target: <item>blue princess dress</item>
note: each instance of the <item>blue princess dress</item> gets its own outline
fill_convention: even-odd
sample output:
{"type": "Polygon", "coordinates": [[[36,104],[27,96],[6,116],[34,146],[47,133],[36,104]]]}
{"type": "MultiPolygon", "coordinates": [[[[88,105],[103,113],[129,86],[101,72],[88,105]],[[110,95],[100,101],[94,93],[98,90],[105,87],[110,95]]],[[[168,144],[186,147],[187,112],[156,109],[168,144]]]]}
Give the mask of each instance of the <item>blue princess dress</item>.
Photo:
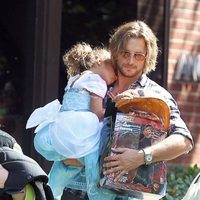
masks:
{"type": "Polygon", "coordinates": [[[97,184],[99,177],[99,168],[98,161],[99,155],[98,150],[99,146],[100,132],[102,123],[95,114],[90,111],[91,92],[103,98],[106,94],[107,88],[106,82],[98,75],[89,71],[81,75],[77,75],[69,79],[68,84],[65,89],[62,106],[57,99],[42,107],[37,109],[32,113],[27,122],[26,128],[31,128],[36,126],[34,142],[35,149],[45,158],[51,161],[55,161],[49,174],[49,184],[56,199],[60,199],[66,185],[73,185],[74,177],[81,176],[82,171],[86,174],[85,183],[74,184],[74,189],[86,190],[90,200],[95,200],[114,199],[116,195],[110,191],[99,188],[97,188],[97,184]],[[60,161],[67,158],[78,158],[85,166],[84,168],[65,165],[60,161]]]}

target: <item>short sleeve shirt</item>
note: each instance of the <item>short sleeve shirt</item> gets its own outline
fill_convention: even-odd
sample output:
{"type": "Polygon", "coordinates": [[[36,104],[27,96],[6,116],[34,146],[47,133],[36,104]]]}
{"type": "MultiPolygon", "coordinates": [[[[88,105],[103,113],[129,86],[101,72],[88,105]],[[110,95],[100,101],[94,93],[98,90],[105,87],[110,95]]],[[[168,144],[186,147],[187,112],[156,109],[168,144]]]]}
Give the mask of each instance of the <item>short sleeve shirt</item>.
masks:
{"type": "Polygon", "coordinates": [[[170,112],[170,126],[168,130],[168,135],[176,134],[180,134],[190,139],[193,145],[193,139],[190,132],[187,127],[185,123],[180,116],[180,112],[179,110],[176,102],[170,93],[165,89],[155,82],[149,78],[144,74],[139,78],[139,79],[130,85],[128,89],[132,89],[137,90],[137,91],[141,97],[148,93],[152,92],[155,96],[156,97],[162,98],[167,104],[169,106],[170,112]]]}

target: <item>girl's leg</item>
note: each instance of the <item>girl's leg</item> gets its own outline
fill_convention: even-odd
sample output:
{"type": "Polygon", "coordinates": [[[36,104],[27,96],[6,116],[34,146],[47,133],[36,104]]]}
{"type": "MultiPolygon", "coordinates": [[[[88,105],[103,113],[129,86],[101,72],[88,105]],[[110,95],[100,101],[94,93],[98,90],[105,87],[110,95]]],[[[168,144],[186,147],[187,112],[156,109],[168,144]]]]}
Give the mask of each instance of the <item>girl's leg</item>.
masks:
{"type": "Polygon", "coordinates": [[[48,176],[49,176],[49,180],[48,183],[52,190],[54,197],[56,200],[60,200],[63,193],[63,191],[67,184],[69,184],[78,173],[80,173],[80,172],[82,168],[78,167],[69,167],[62,163],[64,162],[61,161],[55,161],[52,166],[48,176]]]}
{"type": "Polygon", "coordinates": [[[114,200],[116,196],[117,195],[108,190],[98,187],[97,185],[100,177],[99,176],[99,165],[98,161],[99,155],[98,149],[97,151],[90,154],[84,157],[85,164],[85,168],[87,187],[87,192],[89,199],[90,200],[114,200]]]}

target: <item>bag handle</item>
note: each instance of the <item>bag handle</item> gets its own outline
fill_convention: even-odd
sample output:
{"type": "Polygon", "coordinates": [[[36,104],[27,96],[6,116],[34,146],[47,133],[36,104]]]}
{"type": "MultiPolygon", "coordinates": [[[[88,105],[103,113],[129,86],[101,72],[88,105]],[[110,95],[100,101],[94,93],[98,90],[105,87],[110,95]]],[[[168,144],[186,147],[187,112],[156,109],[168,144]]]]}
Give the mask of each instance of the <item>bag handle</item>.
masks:
{"type": "Polygon", "coordinates": [[[199,172],[194,179],[191,184],[191,185],[195,185],[193,184],[200,182],[200,172],[199,172]]]}

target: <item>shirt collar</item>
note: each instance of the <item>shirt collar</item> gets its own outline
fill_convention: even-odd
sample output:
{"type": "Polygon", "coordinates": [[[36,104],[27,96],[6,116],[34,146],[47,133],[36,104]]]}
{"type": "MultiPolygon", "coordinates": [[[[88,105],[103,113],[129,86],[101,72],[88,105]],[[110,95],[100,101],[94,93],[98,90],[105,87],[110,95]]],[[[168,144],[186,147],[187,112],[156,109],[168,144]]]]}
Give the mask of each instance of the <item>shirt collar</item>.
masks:
{"type": "Polygon", "coordinates": [[[148,79],[149,78],[145,75],[147,74],[142,74],[138,80],[137,80],[133,83],[132,83],[130,87],[132,87],[140,85],[142,87],[144,87],[145,86],[148,79]]]}

